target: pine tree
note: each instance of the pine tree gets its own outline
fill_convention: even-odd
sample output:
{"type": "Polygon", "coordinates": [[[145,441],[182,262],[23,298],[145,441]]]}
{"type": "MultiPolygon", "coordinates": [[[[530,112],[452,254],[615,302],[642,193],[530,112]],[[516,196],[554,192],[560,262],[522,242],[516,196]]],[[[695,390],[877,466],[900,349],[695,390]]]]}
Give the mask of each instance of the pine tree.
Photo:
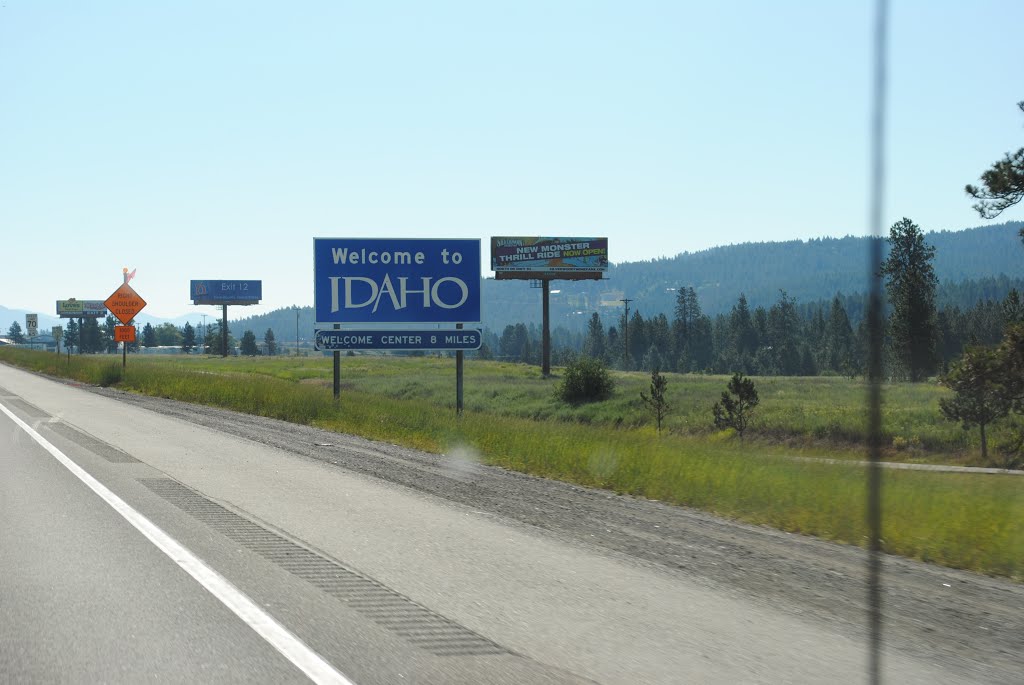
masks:
{"type": "Polygon", "coordinates": [[[1024,322],[1024,304],[1018,291],[1015,288],[1010,290],[1006,297],[1002,303],[1002,307],[1005,323],[1008,327],[1024,322]]]}
{"type": "Polygon", "coordinates": [[[848,374],[854,367],[852,350],[854,346],[853,331],[848,315],[840,299],[837,295],[833,300],[829,312],[829,316],[825,327],[823,351],[826,367],[833,372],[848,374]]]}
{"type": "Polygon", "coordinates": [[[729,330],[731,341],[731,345],[736,356],[740,359],[752,357],[758,346],[758,335],[753,323],[747,300],[744,293],[741,293],[737,302],[732,309],[729,321],[729,330]]]}
{"type": "Polygon", "coordinates": [[[965,430],[977,425],[980,430],[982,460],[988,462],[986,426],[1009,413],[1012,400],[1004,383],[1004,372],[1002,360],[996,352],[982,348],[970,348],[945,378],[945,384],[955,392],[954,398],[940,398],[940,409],[947,419],[960,422],[965,430]]]}
{"type": "Polygon", "coordinates": [[[254,332],[250,330],[246,330],[243,334],[240,343],[240,354],[247,356],[253,356],[257,355],[259,351],[256,344],[256,338],[254,332]]]}
{"type": "Polygon", "coordinates": [[[598,313],[594,312],[589,320],[587,332],[583,347],[583,352],[584,356],[602,360],[607,358],[607,349],[606,338],[603,325],[598,313]]]}
{"type": "Polygon", "coordinates": [[[666,399],[667,385],[667,379],[661,374],[657,364],[652,369],[651,376],[650,395],[647,395],[641,391],[640,395],[642,400],[654,415],[656,420],[657,431],[660,435],[663,421],[670,409],[666,399]]]}
{"type": "Polygon", "coordinates": [[[709,365],[712,359],[711,340],[711,323],[709,318],[703,315],[696,292],[693,287],[681,287],[677,292],[672,331],[676,371],[683,373],[703,369],[709,365]]]}
{"type": "Polygon", "coordinates": [[[797,342],[800,325],[793,300],[789,298],[785,291],[780,290],[780,299],[771,309],[768,314],[768,342],[772,348],[772,356],[774,360],[774,372],[783,375],[795,375],[801,372],[801,357],[797,342]]]}
{"type": "Polygon", "coordinates": [[[183,328],[183,336],[181,349],[187,354],[190,354],[192,350],[196,345],[195,335],[195,331],[189,322],[186,322],[183,328]]]}
{"type": "Polygon", "coordinates": [[[157,346],[156,331],[149,322],[144,327],[142,333],[143,346],[148,348],[157,346]]]}
{"type": "Polygon", "coordinates": [[[275,355],[277,351],[277,346],[274,333],[271,327],[265,331],[264,342],[267,347],[267,354],[271,356],[275,355]]]}
{"type": "Polygon", "coordinates": [[[65,348],[69,351],[79,346],[80,327],[75,319],[71,318],[68,322],[64,335],[64,342],[65,348]]]}
{"type": "Polygon", "coordinates": [[[723,392],[720,401],[713,406],[714,427],[721,429],[732,428],[737,432],[742,440],[750,421],[752,412],[760,402],[753,380],[744,377],[742,373],[735,372],[727,387],[727,391],[723,392]]]}
{"type": "MultiPolygon", "coordinates": [[[[1024,199],[1024,148],[1020,148],[1014,153],[1007,153],[1002,160],[996,162],[982,174],[981,179],[983,184],[981,188],[969,184],[965,188],[965,192],[980,201],[972,207],[985,219],[995,218],[1003,211],[1024,199]]],[[[1024,113],[1024,100],[1016,104],[1024,113]]],[[[1024,229],[1020,230],[1020,236],[1024,241],[1024,229]]]]}
{"type": "Polygon", "coordinates": [[[81,351],[87,353],[95,353],[103,350],[103,342],[98,322],[96,318],[89,317],[84,319],[81,334],[81,351]]]}
{"type": "Polygon", "coordinates": [[[654,369],[653,364],[655,360],[659,368],[666,366],[666,361],[670,359],[673,346],[672,341],[672,334],[667,316],[663,313],[659,313],[647,322],[645,327],[648,337],[648,350],[645,355],[649,362],[644,365],[644,369],[649,371],[654,369]],[[657,356],[652,356],[652,350],[657,356]]]}
{"type": "Polygon", "coordinates": [[[892,340],[892,351],[904,374],[913,382],[923,381],[936,370],[938,359],[937,349],[938,331],[935,303],[937,280],[932,263],[936,249],[926,244],[921,229],[909,219],[905,218],[890,227],[890,254],[882,265],[881,274],[887,278],[886,286],[893,311],[890,320],[890,333],[892,340]]]}
{"type": "Polygon", "coordinates": [[[611,326],[608,330],[606,341],[606,349],[609,362],[622,359],[622,344],[617,327],[611,326]]]}
{"type": "Polygon", "coordinates": [[[629,369],[636,369],[636,362],[642,360],[650,345],[650,338],[647,323],[638,309],[633,312],[629,322],[629,351],[631,363],[629,369]]]}
{"type": "Polygon", "coordinates": [[[515,346],[515,325],[509,324],[504,329],[499,341],[499,354],[502,359],[507,360],[512,360],[518,356],[515,346]]]}
{"type": "Polygon", "coordinates": [[[25,344],[25,337],[22,329],[20,325],[16,320],[10,326],[7,333],[9,339],[15,344],[25,344]]]}
{"type": "Polygon", "coordinates": [[[118,344],[115,340],[115,334],[114,329],[119,323],[113,316],[108,314],[104,321],[104,325],[99,329],[100,337],[100,349],[104,350],[108,353],[116,353],[118,348],[118,344]]]}

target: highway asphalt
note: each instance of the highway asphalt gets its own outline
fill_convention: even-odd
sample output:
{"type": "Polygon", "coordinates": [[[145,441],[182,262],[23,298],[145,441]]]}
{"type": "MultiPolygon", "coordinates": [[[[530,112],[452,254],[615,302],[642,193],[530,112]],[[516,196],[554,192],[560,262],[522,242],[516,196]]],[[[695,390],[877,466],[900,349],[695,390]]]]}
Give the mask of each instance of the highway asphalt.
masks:
{"type": "MultiPolygon", "coordinates": [[[[479,465],[465,448],[436,456],[231,412],[61,383],[0,365],[0,682],[135,682],[574,683],[862,683],[866,665],[859,550],[733,523],[681,509],[537,479],[479,465]]],[[[912,595],[893,620],[883,664],[888,683],[1011,682],[1024,672],[1019,631],[1024,594],[1014,583],[894,559],[889,566],[912,595]],[[978,622],[973,637],[942,636],[978,622]],[[948,611],[953,592],[964,600],[948,611]]]]}

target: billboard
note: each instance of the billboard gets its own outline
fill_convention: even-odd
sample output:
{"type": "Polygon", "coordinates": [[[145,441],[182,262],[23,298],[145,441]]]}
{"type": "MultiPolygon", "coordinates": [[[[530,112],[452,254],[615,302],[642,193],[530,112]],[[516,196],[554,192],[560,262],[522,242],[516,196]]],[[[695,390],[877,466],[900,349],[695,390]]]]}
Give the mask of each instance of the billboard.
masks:
{"type": "Polygon", "coordinates": [[[258,304],[262,298],[262,281],[258,280],[190,280],[190,297],[196,305],[208,304],[219,305],[247,305],[258,304]]]}
{"type": "Polygon", "coordinates": [[[101,318],[107,316],[107,310],[103,301],[99,300],[76,300],[74,297],[67,300],[56,300],[56,313],[61,318],[101,318]]]}
{"type": "Polygon", "coordinates": [[[544,274],[602,272],[608,268],[608,238],[504,237],[491,237],[491,269],[497,273],[528,272],[544,274]]]}
{"type": "Polygon", "coordinates": [[[314,299],[316,323],[353,323],[376,324],[409,323],[478,323],[481,319],[481,252],[479,239],[387,239],[365,238],[315,238],[314,243],[314,299]]]}

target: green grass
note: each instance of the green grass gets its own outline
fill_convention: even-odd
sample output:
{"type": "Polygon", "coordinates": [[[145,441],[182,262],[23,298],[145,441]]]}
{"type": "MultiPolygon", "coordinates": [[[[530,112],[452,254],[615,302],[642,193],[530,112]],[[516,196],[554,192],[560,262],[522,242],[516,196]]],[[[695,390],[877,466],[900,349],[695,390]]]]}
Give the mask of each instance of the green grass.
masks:
{"type": "MultiPolygon", "coordinates": [[[[752,428],[756,440],[839,452],[841,456],[853,451],[859,459],[866,434],[863,408],[868,389],[862,381],[836,377],[812,377],[796,378],[764,377],[755,378],[761,400],[752,428]]],[[[608,401],[571,407],[553,397],[557,379],[543,379],[538,368],[515,364],[474,361],[466,364],[465,408],[494,415],[587,424],[629,429],[653,426],[652,418],[638,394],[649,389],[649,374],[614,372],[617,385],[615,396],[608,401]]],[[[937,384],[889,384],[885,390],[886,402],[883,408],[888,460],[959,464],[975,464],[977,435],[941,418],[938,401],[950,392],[937,384]]],[[[454,407],[454,361],[448,358],[355,356],[342,358],[342,383],[346,392],[359,391],[396,399],[421,399],[449,408],[454,407]]],[[[668,374],[668,401],[672,410],[665,422],[665,431],[677,435],[706,436],[715,432],[710,421],[710,408],[724,389],[729,377],[668,374]]],[[[243,372],[326,385],[331,383],[332,361],[325,357],[295,358],[188,358],[181,364],[201,363],[204,369],[227,373],[243,372]]]]}
{"type": "MultiPolygon", "coordinates": [[[[336,406],[330,390],[331,359],[323,358],[234,359],[130,357],[124,375],[116,357],[68,358],[40,352],[0,349],[0,360],[89,383],[114,383],[122,389],[238,410],[439,452],[472,454],[487,464],[704,509],[725,516],[856,545],[864,542],[864,470],[858,466],[795,460],[791,456],[864,457],[855,442],[860,439],[864,387],[858,382],[835,378],[757,379],[762,399],[760,431],[776,437],[741,443],[732,436],[709,430],[709,407],[726,383],[724,378],[673,376],[669,381],[674,412],[671,433],[658,437],[640,406],[639,392],[650,380],[645,374],[616,374],[619,386],[614,399],[601,403],[570,408],[553,399],[554,382],[530,367],[475,361],[466,365],[466,412],[460,420],[454,416],[454,365],[451,359],[346,357],[342,361],[343,397],[336,406]]],[[[885,551],[937,563],[1024,580],[1024,478],[989,475],[886,471],[883,491],[885,551]]],[[[926,447],[947,445],[946,427],[929,414],[944,390],[931,385],[887,387],[886,420],[926,447]]]]}

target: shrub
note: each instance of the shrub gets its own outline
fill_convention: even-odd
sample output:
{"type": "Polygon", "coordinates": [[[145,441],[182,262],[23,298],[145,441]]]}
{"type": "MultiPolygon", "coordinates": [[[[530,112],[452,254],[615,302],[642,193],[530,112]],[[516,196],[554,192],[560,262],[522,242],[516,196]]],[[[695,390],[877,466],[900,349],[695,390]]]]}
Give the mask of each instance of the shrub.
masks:
{"type": "Polygon", "coordinates": [[[115,364],[107,364],[100,368],[98,383],[101,387],[108,387],[119,383],[122,379],[122,372],[121,363],[115,364]]]}
{"type": "Polygon", "coordinates": [[[742,373],[735,372],[727,387],[727,392],[723,392],[720,401],[713,406],[714,426],[719,429],[733,428],[742,439],[750,421],[751,415],[759,403],[758,394],[752,380],[744,377],[742,373]]]}
{"type": "Polygon", "coordinates": [[[667,384],[667,380],[661,373],[656,365],[651,372],[650,396],[641,391],[640,396],[645,405],[649,408],[656,420],[657,430],[660,435],[663,421],[670,409],[666,399],[667,384]]]}
{"type": "Polygon", "coordinates": [[[614,390],[614,382],[602,361],[591,357],[582,357],[569,364],[566,368],[564,376],[556,391],[557,396],[564,401],[574,404],[602,400],[609,398],[614,390]]]}

